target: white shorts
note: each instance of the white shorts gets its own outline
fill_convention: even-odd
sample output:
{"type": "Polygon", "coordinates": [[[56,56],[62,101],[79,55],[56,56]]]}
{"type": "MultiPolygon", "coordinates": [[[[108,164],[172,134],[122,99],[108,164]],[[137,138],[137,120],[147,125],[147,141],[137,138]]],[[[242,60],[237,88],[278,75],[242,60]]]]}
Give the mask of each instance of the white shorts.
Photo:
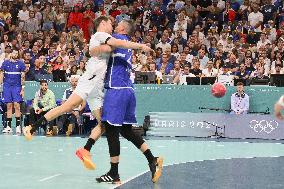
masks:
{"type": "Polygon", "coordinates": [[[80,78],[78,82],[78,84],[74,92],[76,94],[82,98],[82,99],[87,101],[88,104],[91,111],[97,110],[101,108],[103,104],[104,94],[104,83],[105,73],[97,75],[93,74],[84,73],[80,78]]]}

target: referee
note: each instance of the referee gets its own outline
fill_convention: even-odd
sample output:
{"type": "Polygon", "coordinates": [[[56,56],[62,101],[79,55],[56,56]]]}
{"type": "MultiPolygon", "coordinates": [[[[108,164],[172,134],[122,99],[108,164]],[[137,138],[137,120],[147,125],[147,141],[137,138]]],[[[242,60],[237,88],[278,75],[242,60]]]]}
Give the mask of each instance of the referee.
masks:
{"type": "Polygon", "coordinates": [[[12,121],[12,115],[13,105],[15,110],[16,126],[16,134],[21,134],[21,126],[20,128],[21,119],[20,104],[23,100],[23,84],[25,76],[25,65],[23,61],[18,59],[18,51],[13,51],[11,54],[10,59],[6,59],[3,63],[0,69],[0,84],[4,83],[3,84],[3,101],[7,106],[7,111],[6,126],[3,130],[2,132],[5,133],[13,133],[11,125],[12,121]]]}

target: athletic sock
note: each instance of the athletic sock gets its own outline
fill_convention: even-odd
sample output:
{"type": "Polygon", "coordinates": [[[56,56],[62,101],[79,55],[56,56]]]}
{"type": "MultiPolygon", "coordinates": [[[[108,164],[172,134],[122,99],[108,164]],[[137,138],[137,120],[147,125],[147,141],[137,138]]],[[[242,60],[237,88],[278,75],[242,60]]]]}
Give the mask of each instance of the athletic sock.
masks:
{"type": "Polygon", "coordinates": [[[143,153],[147,159],[149,163],[152,163],[153,162],[155,158],[151,152],[150,149],[148,149],[143,153]]]}
{"type": "Polygon", "coordinates": [[[118,175],[118,164],[120,163],[112,163],[111,161],[111,168],[109,172],[111,176],[112,175],[113,176],[118,175]]]}
{"type": "Polygon", "coordinates": [[[11,129],[12,119],[13,118],[6,118],[6,127],[10,127],[11,129]]]}
{"type": "Polygon", "coordinates": [[[90,151],[92,147],[95,143],[97,141],[93,140],[95,139],[89,138],[85,146],[84,145],[84,149],[87,149],[85,150],[90,151]]]}
{"type": "Polygon", "coordinates": [[[43,122],[46,123],[48,122],[44,116],[41,117],[41,118],[32,125],[31,134],[35,132],[43,123],[43,122]]]}
{"type": "Polygon", "coordinates": [[[21,118],[20,117],[16,117],[16,127],[19,126],[20,126],[21,122],[21,118]]]}

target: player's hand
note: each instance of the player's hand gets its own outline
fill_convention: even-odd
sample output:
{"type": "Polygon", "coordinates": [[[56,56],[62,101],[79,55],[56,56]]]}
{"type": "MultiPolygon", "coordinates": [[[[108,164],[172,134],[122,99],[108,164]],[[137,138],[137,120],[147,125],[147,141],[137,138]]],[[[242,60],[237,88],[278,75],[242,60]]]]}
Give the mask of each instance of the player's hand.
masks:
{"type": "Polygon", "coordinates": [[[145,44],[143,44],[141,50],[144,52],[152,52],[153,50],[145,44]]]}

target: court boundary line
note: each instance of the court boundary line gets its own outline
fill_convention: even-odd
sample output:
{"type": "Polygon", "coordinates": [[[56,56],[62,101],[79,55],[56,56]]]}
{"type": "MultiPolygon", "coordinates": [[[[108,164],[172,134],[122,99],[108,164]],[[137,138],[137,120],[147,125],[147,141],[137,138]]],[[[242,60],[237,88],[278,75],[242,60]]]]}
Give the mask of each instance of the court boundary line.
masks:
{"type": "Polygon", "coordinates": [[[46,177],[37,181],[42,182],[43,182],[47,180],[49,180],[62,175],[63,174],[56,174],[48,177],[46,177]]]}

